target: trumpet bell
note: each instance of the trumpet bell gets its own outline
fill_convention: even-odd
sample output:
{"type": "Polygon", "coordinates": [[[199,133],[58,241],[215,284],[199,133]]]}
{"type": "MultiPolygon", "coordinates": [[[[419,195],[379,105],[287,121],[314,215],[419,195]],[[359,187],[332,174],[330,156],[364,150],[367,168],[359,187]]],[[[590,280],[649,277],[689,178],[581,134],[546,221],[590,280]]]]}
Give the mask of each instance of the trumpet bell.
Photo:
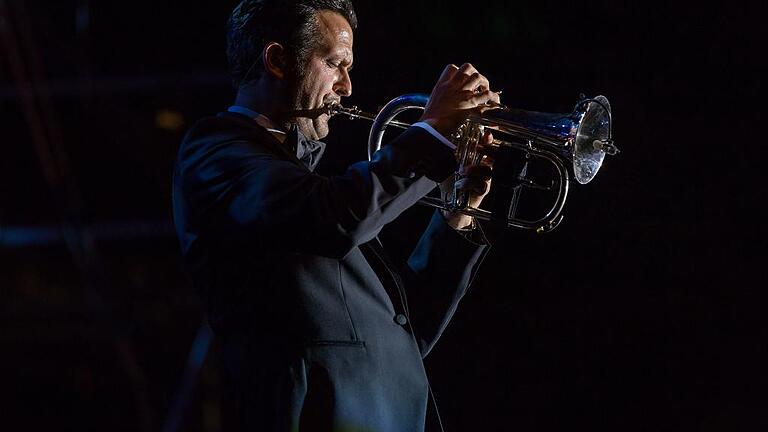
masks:
{"type": "Polygon", "coordinates": [[[589,99],[583,99],[576,104],[576,108],[570,113],[546,113],[516,109],[492,110],[470,120],[490,128],[501,131],[530,142],[533,147],[544,146],[554,151],[571,162],[574,177],[579,184],[587,184],[594,178],[601,167],[606,154],[614,154],[618,152],[611,139],[611,112],[610,105],[606,97],[599,96],[589,99]]]}
{"type": "Polygon", "coordinates": [[[598,96],[588,103],[586,109],[580,122],[576,133],[573,145],[573,166],[574,176],[578,183],[587,184],[594,178],[600,168],[607,153],[616,152],[611,142],[610,105],[607,99],[603,96],[598,96]]]}

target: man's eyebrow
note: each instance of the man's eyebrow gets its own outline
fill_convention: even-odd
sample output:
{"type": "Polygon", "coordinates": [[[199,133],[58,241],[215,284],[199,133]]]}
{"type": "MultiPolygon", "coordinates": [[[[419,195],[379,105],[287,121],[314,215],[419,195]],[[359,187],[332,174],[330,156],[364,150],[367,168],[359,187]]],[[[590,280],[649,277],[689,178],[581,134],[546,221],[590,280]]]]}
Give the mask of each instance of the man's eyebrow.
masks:
{"type": "Polygon", "coordinates": [[[344,64],[348,65],[347,68],[349,70],[353,69],[354,59],[348,59],[346,55],[342,55],[337,57],[339,62],[342,64],[344,64]]]}

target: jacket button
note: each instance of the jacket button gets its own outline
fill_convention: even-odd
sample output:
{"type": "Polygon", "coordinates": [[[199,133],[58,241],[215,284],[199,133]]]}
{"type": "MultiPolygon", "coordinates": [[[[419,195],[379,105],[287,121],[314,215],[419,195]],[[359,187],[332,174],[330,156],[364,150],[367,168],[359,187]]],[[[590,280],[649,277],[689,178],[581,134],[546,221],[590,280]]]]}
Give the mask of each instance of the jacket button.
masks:
{"type": "Polygon", "coordinates": [[[397,314],[395,317],[395,322],[399,324],[400,325],[405,325],[407,322],[407,318],[402,314],[397,314]]]}

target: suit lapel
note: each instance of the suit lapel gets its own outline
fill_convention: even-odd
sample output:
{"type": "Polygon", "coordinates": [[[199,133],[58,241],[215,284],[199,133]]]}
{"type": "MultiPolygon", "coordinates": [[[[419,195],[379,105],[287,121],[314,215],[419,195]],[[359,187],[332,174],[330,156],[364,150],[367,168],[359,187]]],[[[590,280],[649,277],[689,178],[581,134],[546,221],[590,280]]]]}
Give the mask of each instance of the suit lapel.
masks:
{"type": "Polygon", "coordinates": [[[404,287],[397,268],[393,263],[384,250],[377,236],[376,238],[360,246],[362,252],[369,264],[377,275],[382,283],[394,307],[396,314],[404,314],[410,318],[404,287]]]}

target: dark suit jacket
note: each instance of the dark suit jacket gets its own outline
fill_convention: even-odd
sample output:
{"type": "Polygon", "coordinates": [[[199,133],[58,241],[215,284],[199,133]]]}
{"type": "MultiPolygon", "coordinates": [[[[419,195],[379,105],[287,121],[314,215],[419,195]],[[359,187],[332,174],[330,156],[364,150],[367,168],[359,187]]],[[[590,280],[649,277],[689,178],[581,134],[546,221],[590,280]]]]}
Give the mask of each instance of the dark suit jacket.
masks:
{"type": "Polygon", "coordinates": [[[290,139],[282,144],[252,120],[238,114],[226,113],[201,120],[189,131],[180,149],[174,176],[173,200],[175,221],[188,268],[207,305],[209,319],[222,348],[239,429],[254,431],[365,431],[396,432],[418,431],[424,428],[428,391],[422,359],[430,350],[448,322],[475,273],[488,246],[470,241],[449,227],[437,211],[407,263],[400,266],[388,260],[376,238],[381,229],[452,173],[456,165],[451,151],[425,130],[413,126],[376,154],[372,161],[353,164],[343,175],[328,178],[313,174],[290,150],[290,139]]]}

